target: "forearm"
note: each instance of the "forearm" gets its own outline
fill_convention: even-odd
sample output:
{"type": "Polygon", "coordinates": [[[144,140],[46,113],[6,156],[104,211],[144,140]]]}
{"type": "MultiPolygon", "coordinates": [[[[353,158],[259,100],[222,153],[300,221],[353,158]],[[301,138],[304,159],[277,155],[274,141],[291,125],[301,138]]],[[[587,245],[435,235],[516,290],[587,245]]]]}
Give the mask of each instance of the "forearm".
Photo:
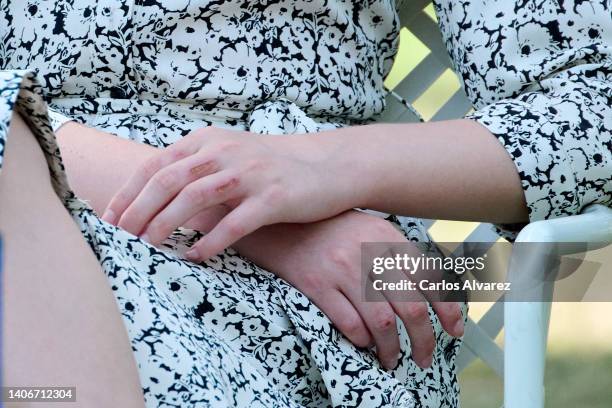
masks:
{"type": "Polygon", "coordinates": [[[130,175],[148,158],[159,150],[153,147],[121,138],[74,122],[69,122],[62,126],[56,133],[68,179],[72,188],[79,197],[88,201],[97,213],[101,215],[112,197],[127,180],[130,175]]]}
{"type": "MultiPolygon", "coordinates": [[[[160,150],[151,146],[131,141],[73,122],[69,122],[62,126],[56,133],[66,171],[71,187],[80,198],[87,200],[98,214],[102,215],[110,200],[136,169],[148,158],[160,150]]],[[[297,224],[279,224],[262,228],[233,245],[243,255],[264,267],[278,267],[282,258],[276,256],[278,246],[282,243],[285,247],[292,242],[297,245],[296,235],[302,226],[297,224]]],[[[211,228],[221,215],[216,213],[209,217],[211,212],[191,221],[189,227],[206,232],[211,228]]]]}
{"type": "Polygon", "coordinates": [[[516,168],[507,152],[488,130],[474,121],[459,120],[418,124],[383,124],[347,128],[334,131],[335,135],[322,133],[310,136],[323,145],[325,165],[329,173],[337,175],[340,182],[349,186],[343,194],[348,195],[354,206],[368,208],[386,212],[427,218],[482,221],[500,223],[526,222],[528,218],[524,194],[516,168]]]}

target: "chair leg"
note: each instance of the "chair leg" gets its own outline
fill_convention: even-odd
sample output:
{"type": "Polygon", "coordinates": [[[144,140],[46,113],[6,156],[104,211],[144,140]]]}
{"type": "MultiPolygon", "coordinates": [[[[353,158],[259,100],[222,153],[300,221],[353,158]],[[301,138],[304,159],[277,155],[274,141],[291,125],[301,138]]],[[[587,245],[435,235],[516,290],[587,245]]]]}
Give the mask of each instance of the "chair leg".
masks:
{"type": "Polygon", "coordinates": [[[557,245],[553,243],[521,242],[517,241],[514,246],[509,266],[508,279],[512,286],[513,291],[505,296],[504,313],[505,330],[504,335],[504,408],[544,408],[544,380],[546,349],[552,297],[554,286],[550,274],[555,272],[557,245]]]}
{"type": "Polygon", "coordinates": [[[544,408],[544,377],[547,336],[551,302],[506,302],[505,307],[505,318],[504,403],[504,408],[544,408]]]}

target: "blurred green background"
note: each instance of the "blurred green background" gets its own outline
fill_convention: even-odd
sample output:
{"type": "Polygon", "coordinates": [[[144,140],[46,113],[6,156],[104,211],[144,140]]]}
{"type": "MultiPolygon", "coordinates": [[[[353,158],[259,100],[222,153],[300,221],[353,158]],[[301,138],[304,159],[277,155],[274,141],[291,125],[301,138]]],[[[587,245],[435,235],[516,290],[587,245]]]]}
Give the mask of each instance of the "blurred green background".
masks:
{"type": "MultiPolygon", "coordinates": [[[[547,408],[612,408],[612,320],[610,316],[611,305],[606,303],[555,303],[552,308],[545,382],[547,408]]],[[[469,366],[460,376],[462,408],[480,408],[501,407],[503,402],[502,391],[502,384],[493,371],[480,361],[469,366]]],[[[489,305],[476,303],[471,305],[470,315],[474,318],[479,317],[489,305]]],[[[497,342],[502,344],[503,331],[497,342]]]]}
{"type": "MultiPolygon", "coordinates": [[[[552,308],[546,372],[546,408],[612,408],[612,303],[555,303],[552,308]]],[[[466,369],[460,376],[462,408],[480,408],[501,407],[503,401],[501,380],[483,363],[478,361],[466,369]]],[[[431,52],[422,42],[407,30],[403,28],[400,39],[400,48],[392,71],[385,81],[387,88],[392,89],[417,65],[431,52]]],[[[447,70],[415,101],[414,106],[426,119],[430,119],[461,85],[452,70],[447,70]]],[[[430,230],[433,239],[442,242],[455,242],[464,240],[478,224],[463,222],[437,221],[430,230]]],[[[476,321],[490,305],[481,303],[471,304],[470,314],[476,321]]],[[[430,5],[425,9],[427,17],[435,20],[433,9],[430,5]]],[[[502,345],[503,331],[497,341],[502,345]]]]}

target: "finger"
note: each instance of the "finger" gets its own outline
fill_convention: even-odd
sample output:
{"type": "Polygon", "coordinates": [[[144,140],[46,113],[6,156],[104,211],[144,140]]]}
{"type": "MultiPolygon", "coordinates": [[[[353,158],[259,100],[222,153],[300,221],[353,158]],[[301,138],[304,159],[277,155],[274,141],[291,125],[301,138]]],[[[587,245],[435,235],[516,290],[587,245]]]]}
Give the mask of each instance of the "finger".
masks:
{"type": "MultiPolygon", "coordinates": [[[[239,194],[239,178],[229,171],[223,171],[195,181],[187,186],[164,208],[149,223],[142,235],[142,239],[156,245],[160,243],[179,227],[184,225],[197,214],[203,211],[236,198],[239,194]]],[[[135,212],[139,210],[136,202],[126,212],[126,217],[133,207],[135,212]]]]}
{"type": "MultiPolygon", "coordinates": [[[[464,330],[464,323],[461,311],[460,304],[456,302],[444,301],[439,300],[444,299],[445,295],[444,291],[438,291],[426,290],[428,291],[417,292],[424,297],[429,304],[431,304],[433,309],[436,313],[444,330],[453,337],[462,337],[464,330]]],[[[404,276],[415,282],[419,282],[425,280],[432,282],[441,282],[446,279],[444,271],[433,269],[435,270],[420,270],[413,274],[405,274],[404,276]]]]}
{"type": "Polygon", "coordinates": [[[234,209],[226,216],[206,235],[193,245],[191,249],[186,253],[186,257],[190,260],[196,262],[209,258],[219,253],[240,239],[261,227],[273,223],[270,219],[270,209],[258,200],[253,198],[243,202],[234,209]]]}
{"type": "Polygon", "coordinates": [[[327,315],[337,329],[342,333],[355,345],[363,348],[373,346],[373,338],[361,317],[349,300],[339,290],[334,290],[327,293],[322,293],[310,294],[305,293],[309,298],[313,299],[314,303],[327,315]]]}
{"type": "Polygon", "coordinates": [[[130,176],[128,180],[116,193],[109,203],[101,218],[105,221],[113,224],[117,223],[124,212],[152,177],[161,169],[192,154],[195,150],[195,147],[173,145],[148,159],[130,176]]]}
{"type": "MultiPolygon", "coordinates": [[[[425,368],[429,367],[432,362],[433,353],[435,346],[435,340],[432,323],[428,311],[428,304],[423,294],[417,290],[402,293],[399,300],[397,292],[391,291],[382,291],[381,294],[391,305],[394,311],[403,322],[410,340],[412,358],[418,366],[425,368]]],[[[392,269],[385,272],[385,278],[390,282],[398,282],[402,279],[411,278],[411,275],[408,275],[396,269],[392,269]]]]}
{"type": "Polygon", "coordinates": [[[446,332],[452,336],[457,337],[463,336],[465,327],[464,326],[464,321],[460,304],[456,302],[432,302],[431,304],[434,311],[438,317],[443,328],[446,332]]]}
{"type": "Polygon", "coordinates": [[[435,339],[432,324],[429,316],[427,302],[392,302],[391,304],[394,310],[403,322],[409,336],[411,344],[411,354],[413,359],[418,366],[422,368],[427,368],[431,366],[433,359],[433,355],[435,348],[435,339]]]}
{"type": "Polygon", "coordinates": [[[218,164],[207,155],[196,154],[168,165],[153,175],[119,218],[118,226],[134,234],[139,234],[156,214],[162,209],[182,190],[191,183],[218,171],[218,164]]]}
{"type": "Polygon", "coordinates": [[[391,369],[396,368],[400,349],[399,337],[396,322],[396,314],[388,302],[365,302],[361,300],[361,294],[358,287],[351,286],[351,289],[341,290],[351,302],[363,320],[374,339],[375,344],[378,357],[382,365],[387,369],[391,369]]]}
{"type": "Polygon", "coordinates": [[[227,206],[223,205],[219,205],[202,211],[187,221],[183,226],[183,227],[205,233],[209,232],[222,218],[228,214],[229,210],[227,206]]]}

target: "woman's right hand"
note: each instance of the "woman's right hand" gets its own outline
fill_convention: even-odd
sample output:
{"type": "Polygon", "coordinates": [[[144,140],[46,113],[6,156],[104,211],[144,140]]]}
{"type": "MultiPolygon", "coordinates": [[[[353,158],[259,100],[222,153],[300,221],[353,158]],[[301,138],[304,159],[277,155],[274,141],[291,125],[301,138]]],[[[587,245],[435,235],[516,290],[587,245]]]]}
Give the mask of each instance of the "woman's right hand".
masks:
{"type": "Polygon", "coordinates": [[[207,127],[195,130],[170,146],[160,150],[156,155],[141,163],[110,201],[102,218],[154,244],[159,244],[176,229],[204,210],[221,205],[230,210],[209,233],[192,245],[186,256],[193,261],[201,261],[211,257],[263,226],[281,223],[308,223],[326,219],[354,207],[362,190],[353,188],[351,172],[347,169],[334,171],[334,177],[329,177],[330,172],[324,164],[333,161],[329,156],[339,141],[334,138],[334,144],[320,143],[321,134],[315,133],[289,137],[278,135],[265,135],[214,127],[207,127]]]}
{"type": "MultiPolygon", "coordinates": [[[[362,300],[361,242],[394,242],[407,243],[406,239],[392,224],[381,218],[355,211],[348,211],[330,219],[310,224],[279,224],[265,227],[238,242],[234,247],[243,255],[262,267],[267,269],[296,287],[317,305],[330,319],[339,331],[357,346],[362,347],[376,346],[376,352],[383,366],[390,370],[397,365],[400,348],[396,316],[403,321],[411,341],[412,357],[418,366],[425,368],[430,366],[436,343],[426,300],[418,302],[403,302],[387,301],[367,302],[362,300]]],[[[435,303],[431,304],[445,331],[456,337],[462,336],[465,329],[459,303],[435,303]]]]}

